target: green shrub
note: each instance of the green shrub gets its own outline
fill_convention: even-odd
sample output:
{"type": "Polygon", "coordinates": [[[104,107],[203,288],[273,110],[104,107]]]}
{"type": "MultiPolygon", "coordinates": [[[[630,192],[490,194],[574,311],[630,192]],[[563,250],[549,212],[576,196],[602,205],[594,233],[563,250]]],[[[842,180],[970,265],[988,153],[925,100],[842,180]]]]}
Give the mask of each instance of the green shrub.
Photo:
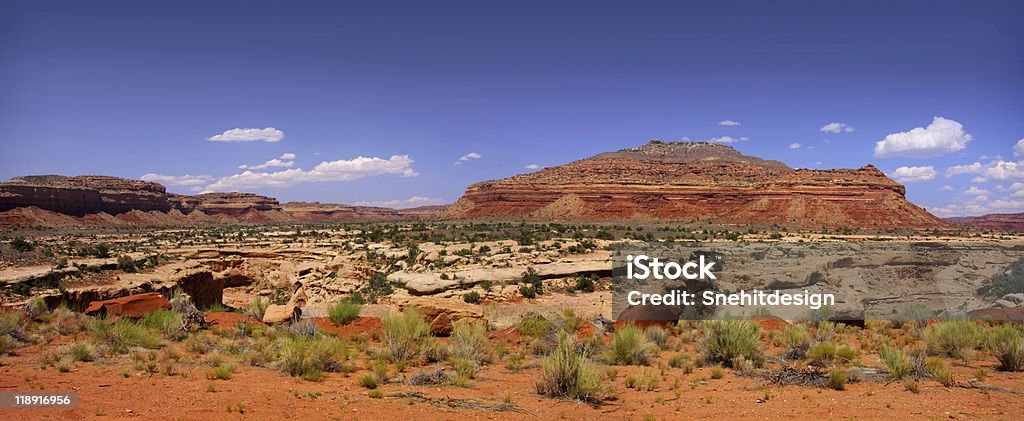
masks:
{"type": "Polygon", "coordinates": [[[745,320],[720,320],[716,321],[705,321],[700,324],[703,334],[703,347],[705,351],[705,359],[710,362],[729,364],[737,357],[742,357],[749,360],[754,360],[759,357],[758,344],[761,332],[760,326],[745,320]]]}
{"type": "Polygon", "coordinates": [[[645,331],[645,335],[646,339],[657,346],[661,349],[666,349],[668,345],[669,332],[663,328],[658,326],[649,326],[645,331]]]}
{"type": "Polygon", "coordinates": [[[363,387],[369,389],[376,389],[379,384],[378,378],[372,373],[367,373],[359,378],[359,384],[363,387]]]}
{"type": "Polygon", "coordinates": [[[475,291],[471,291],[463,295],[464,302],[472,304],[477,304],[481,302],[481,297],[479,293],[475,291]]]}
{"type": "Polygon", "coordinates": [[[883,344],[880,350],[880,356],[882,361],[893,380],[901,380],[913,374],[914,363],[911,357],[899,349],[891,346],[887,344],[883,344]]]}
{"type": "Polygon", "coordinates": [[[383,336],[382,340],[389,353],[392,362],[410,360],[418,354],[425,340],[429,335],[429,326],[414,308],[408,308],[404,313],[396,315],[388,315],[383,318],[383,336]]]}
{"type": "Polygon", "coordinates": [[[1000,368],[1009,371],[1024,371],[1024,335],[1020,330],[1009,324],[1005,324],[995,328],[991,333],[988,345],[989,350],[1000,362],[1000,368]]]}
{"type": "Polygon", "coordinates": [[[246,311],[247,314],[258,320],[262,320],[268,307],[271,302],[263,300],[261,297],[257,297],[255,300],[250,303],[246,311]]]}
{"type": "Polygon", "coordinates": [[[586,276],[577,277],[573,288],[577,291],[590,293],[595,291],[595,284],[594,280],[590,277],[586,276]]]}
{"type": "Polygon", "coordinates": [[[610,365],[649,365],[658,352],[658,347],[646,339],[642,329],[632,324],[628,324],[618,329],[613,334],[606,357],[610,365]]]}
{"type": "Polygon", "coordinates": [[[140,347],[148,349],[156,349],[160,344],[160,338],[138,322],[126,318],[122,318],[113,323],[104,320],[96,320],[93,324],[92,332],[95,338],[108,344],[116,352],[123,353],[133,347],[140,347]]]}
{"type": "Polygon", "coordinates": [[[828,381],[829,387],[835,390],[844,390],[846,385],[849,380],[849,376],[844,370],[835,369],[830,371],[828,381]]]}
{"type": "Polygon", "coordinates": [[[941,360],[933,358],[927,361],[927,369],[930,375],[943,385],[947,387],[953,386],[955,383],[950,368],[941,360]]]}
{"type": "Polygon", "coordinates": [[[974,351],[982,345],[983,334],[977,323],[969,320],[951,320],[929,326],[923,333],[930,352],[966,360],[973,356],[974,351]]]}
{"type": "Polygon", "coordinates": [[[837,345],[831,342],[820,342],[811,347],[807,352],[806,356],[808,360],[820,366],[827,366],[837,361],[842,362],[848,362],[853,360],[857,354],[857,349],[844,345],[837,345]]]}
{"type": "Polygon", "coordinates": [[[340,300],[328,308],[329,319],[336,324],[346,325],[358,319],[361,311],[361,305],[346,299],[347,300],[340,300]]]}
{"type": "Polygon", "coordinates": [[[534,312],[530,312],[525,314],[516,326],[516,331],[524,335],[535,338],[543,336],[554,330],[554,323],[541,314],[534,312]]]}
{"type": "Polygon", "coordinates": [[[49,312],[48,307],[44,300],[40,297],[36,296],[29,299],[25,304],[24,308],[27,316],[31,319],[35,319],[49,312]]]}
{"type": "Polygon", "coordinates": [[[23,329],[21,318],[17,313],[8,311],[0,311],[0,336],[5,336],[10,335],[12,336],[20,334],[23,329]]]}
{"type": "Polygon", "coordinates": [[[16,237],[10,241],[9,245],[13,250],[21,252],[29,252],[34,250],[35,248],[34,244],[28,241],[21,237],[16,237]]]}
{"type": "Polygon", "coordinates": [[[183,319],[182,314],[166,309],[160,309],[151,313],[145,315],[141,320],[142,324],[147,327],[160,332],[167,338],[173,338],[177,337],[182,333],[183,319]]]}
{"type": "Polygon", "coordinates": [[[474,379],[477,372],[479,371],[480,367],[478,363],[468,358],[454,357],[452,359],[452,363],[456,373],[456,377],[459,377],[467,379],[474,379]]]}
{"type": "Polygon", "coordinates": [[[297,336],[281,339],[280,352],[278,362],[279,369],[286,374],[312,381],[322,380],[324,372],[334,372],[349,371],[350,367],[346,364],[349,358],[348,344],[344,340],[330,336],[320,335],[311,339],[301,336],[297,336]]]}
{"type": "Polygon", "coordinates": [[[488,345],[485,324],[475,320],[462,319],[453,323],[453,330],[449,342],[450,354],[453,359],[465,359],[478,364],[488,359],[488,345]]]}
{"type": "Polygon", "coordinates": [[[137,271],[136,263],[134,259],[127,255],[122,255],[117,258],[116,264],[118,269],[122,271],[131,273],[137,271]]]}
{"type": "Polygon", "coordinates": [[[537,293],[533,286],[529,286],[524,285],[519,288],[520,293],[524,298],[531,299],[536,298],[537,293]]]}
{"type": "Polygon", "coordinates": [[[625,382],[626,387],[635,389],[638,391],[652,391],[656,389],[662,379],[649,368],[644,368],[626,377],[625,382]]]}
{"type": "Polygon", "coordinates": [[[804,325],[789,325],[782,330],[779,337],[779,345],[787,349],[786,358],[795,359],[800,359],[805,357],[811,345],[811,334],[804,325]]]}
{"type": "Polygon", "coordinates": [[[96,358],[97,354],[94,346],[86,342],[77,342],[70,345],[68,349],[68,352],[74,362],[80,361],[85,362],[92,361],[96,358]]]}
{"type": "Polygon", "coordinates": [[[235,370],[234,365],[229,364],[225,364],[208,370],[206,373],[207,379],[212,380],[230,380],[235,370]]]}
{"type": "Polygon", "coordinates": [[[562,333],[559,337],[557,348],[542,362],[541,378],[536,382],[536,389],[539,394],[552,397],[577,400],[594,403],[601,388],[601,375],[577,343],[574,335],[562,333]]]}
{"type": "Polygon", "coordinates": [[[1021,258],[1014,262],[1004,271],[992,277],[991,282],[992,287],[989,294],[995,297],[1001,297],[1007,294],[1024,292],[1024,258],[1021,258]]]}

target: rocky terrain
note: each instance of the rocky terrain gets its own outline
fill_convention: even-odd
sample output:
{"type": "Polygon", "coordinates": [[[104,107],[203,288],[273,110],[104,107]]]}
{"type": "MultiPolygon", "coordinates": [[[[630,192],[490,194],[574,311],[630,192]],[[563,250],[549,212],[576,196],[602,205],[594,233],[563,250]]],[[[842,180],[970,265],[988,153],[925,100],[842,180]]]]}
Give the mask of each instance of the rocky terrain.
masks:
{"type": "Polygon", "coordinates": [[[1014,231],[1024,231],[1024,213],[1018,213],[1016,214],[989,214],[980,216],[962,217],[948,218],[948,220],[959,224],[977,228],[1014,231]]]}
{"type": "Polygon", "coordinates": [[[468,188],[462,198],[440,215],[449,218],[524,218],[540,220],[598,220],[647,219],[713,223],[818,227],[903,228],[939,228],[949,224],[906,200],[904,188],[871,165],[858,169],[819,170],[791,169],[782,163],[744,155],[731,147],[720,144],[652,141],[644,146],[617,151],[501,180],[477,183],[468,188]]]}
{"type": "Polygon", "coordinates": [[[45,175],[16,177],[0,185],[0,226],[43,226],[56,227],[142,225],[166,225],[223,223],[346,222],[420,219],[436,212],[443,207],[432,206],[399,210],[386,208],[298,202],[281,204],[274,198],[248,193],[209,193],[190,196],[167,193],[166,188],[158,183],[104,176],[74,176],[45,175]]]}

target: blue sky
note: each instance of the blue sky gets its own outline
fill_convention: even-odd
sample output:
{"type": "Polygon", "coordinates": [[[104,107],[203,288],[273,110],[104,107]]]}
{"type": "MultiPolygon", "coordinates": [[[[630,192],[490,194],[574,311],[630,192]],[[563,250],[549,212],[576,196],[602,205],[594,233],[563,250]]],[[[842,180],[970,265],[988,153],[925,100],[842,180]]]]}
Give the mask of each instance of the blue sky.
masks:
{"type": "Polygon", "coordinates": [[[728,141],[744,153],[779,160],[799,168],[855,168],[871,163],[906,183],[909,199],[943,216],[1024,210],[1024,143],[1015,157],[1014,148],[1024,133],[1024,1],[955,2],[371,2],[6,2],[0,7],[0,179],[27,174],[104,174],[161,181],[176,193],[234,188],[291,200],[408,205],[455,201],[470,183],[528,172],[527,165],[551,166],[656,139],[728,141]]]}

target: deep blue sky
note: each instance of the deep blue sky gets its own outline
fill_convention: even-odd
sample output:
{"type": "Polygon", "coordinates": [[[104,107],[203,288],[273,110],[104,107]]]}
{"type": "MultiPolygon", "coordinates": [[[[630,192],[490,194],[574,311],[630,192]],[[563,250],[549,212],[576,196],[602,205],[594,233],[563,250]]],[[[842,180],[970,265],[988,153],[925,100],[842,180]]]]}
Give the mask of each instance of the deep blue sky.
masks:
{"type": "Polygon", "coordinates": [[[92,2],[0,2],[0,179],[26,174],[104,174],[135,178],[151,173],[171,176],[210,175],[209,183],[168,187],[182,193],[201,190],[218,178],[244,172],[237,166],[259,164],[287,153],[296,154],[292,168],[304,170],[291,187],[244,188],[282,199],[342,202],[402,200],[417,196],[452,202],[473,182],[521,173],[527,164],[557,165],[605,151],[641,145],[649,139],[701,140],[731,136],[742,152],[809,168],[855,168],[871,163],[892,175],[901,167],[932,167],[934,179],[927,169],[903,170],[910,199],[943,215],[1024,210],[1024,171],[1016,169],[1013,147],[1024,135],[1024,1],[950,2],[478,2],[92,2]],[[930,125],[937,115],[961,124],[971,141],[929,153],[875,154],[875,144],[888,135],[930,125]],[[319,162],[408,154],[415,177],[389,173],[346,181],[309,173],[319,162]],[[277,142],[214,142],[206,139],[233,128],[281,129],[285,137],[277,142]],[[980,162],[972,173],[945,177],[947,167],[980,162]],[[853,132],[827,133],[819,130],[833,121],[855,127],[853,132]],[[470,151],[482,156],[452,165],[470,151]],[[723,119],[739,122],[739,126],[718,125],[723,119]]]}

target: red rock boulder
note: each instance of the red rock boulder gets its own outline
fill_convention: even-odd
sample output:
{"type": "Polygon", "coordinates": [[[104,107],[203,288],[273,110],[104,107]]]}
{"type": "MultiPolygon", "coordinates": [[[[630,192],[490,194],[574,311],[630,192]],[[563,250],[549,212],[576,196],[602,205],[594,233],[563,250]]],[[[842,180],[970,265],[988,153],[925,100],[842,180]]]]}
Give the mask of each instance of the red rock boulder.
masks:
{"type": "Polygon", "coordinates": [[[138,318],[161,309],[170,309],[171,305],[169,301],[163,297],[160,293],[151,292],[149,293],[137,294],[113,299],[91,302],[85,310],[85,314],[98,316],[105,315],[109,318],[129,317],[138,318]]]}

